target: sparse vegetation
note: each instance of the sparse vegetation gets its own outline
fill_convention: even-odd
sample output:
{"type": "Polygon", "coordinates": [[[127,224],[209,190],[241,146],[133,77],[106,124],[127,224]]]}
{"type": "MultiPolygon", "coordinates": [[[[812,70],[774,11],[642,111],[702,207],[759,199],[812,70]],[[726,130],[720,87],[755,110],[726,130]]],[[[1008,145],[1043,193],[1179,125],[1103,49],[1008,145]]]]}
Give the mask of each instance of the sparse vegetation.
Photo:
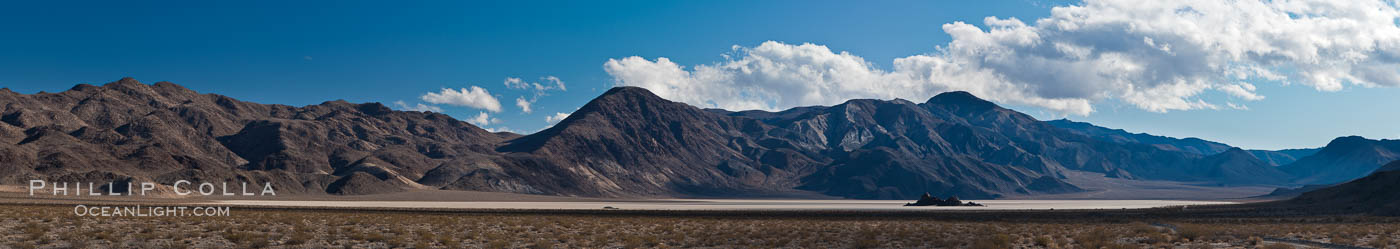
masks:
{"type": "Polygon", "coordinates": [[[1400,239],[1400,223],[1385,218],[1355,217],[1261,218],[1184,218],[1147,222],[1115,219],[1024,219],[977,221],[915,217],[819,217],[612,215],[471,213],[376,212],[307,210],[240,210],[232,217],[76,217],[57,206],[0,205],[0,230],[4,247],[14,248],[346,248],[669,248],[702,247],[741,248],[803,248],[824,247],[871,248],[1211,248],[1223,246],[1238,248],[1292,248],[1291,244],[1266,241],[1262,238],[1286,238],[1381,248],[1398,248],[1394,242],[1400,239]]]}

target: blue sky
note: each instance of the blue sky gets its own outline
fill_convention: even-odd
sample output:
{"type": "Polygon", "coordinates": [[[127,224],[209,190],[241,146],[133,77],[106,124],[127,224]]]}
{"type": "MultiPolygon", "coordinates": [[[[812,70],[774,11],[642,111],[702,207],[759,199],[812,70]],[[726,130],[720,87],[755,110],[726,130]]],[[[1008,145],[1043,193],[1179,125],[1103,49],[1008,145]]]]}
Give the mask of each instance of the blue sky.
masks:
{"type": "MultiPolygon", "coordinates": [[[[249,101],[305,106],[339,98],[353,102],[424,103],[420,96],[446,88],[483,87],[498,99],[503,110],[488,115],[501,121],[485,127],[529,133],[548,126],[545,116],[570,112],[617,83],[604,66],[608,60],[636,56],[652,61],[661,56],[683,66],[716,64],[735,52],[733,46],[752,48],[769,41],[791,44],[813,43],[861,57],[877,69],[891,70],[895,58],[934,53],[952,40],[943,25],[960,21],[982,27],[985,16],[1012,17],[1029,22],[1050,15],[1050,8],[1074,2],[1014,1],[630,1],[599,3],[583,1],[431,2],[336,1],[332,2],[262,1],[24,2],[3,4],[0,16],[0,85],[23,93],[62,91],[78,83],[105,83],[129,76],[146,83],[171,81],[201,92],[218,93],[249,101]],[[540,97],[533,91],[505,87],[504,80],[509,77],[537,83],[547,76],[559,77],[567,86],[567,91],[548,91],[540,97]],[[516,97],[535,98],[531,113],[524,113],[514,105],[516,97]]],[[[1112,98],[1093,101],[1093,113],[1083,117],[1024,103],[1008,103],[1012,107],[1045,120],[1064,117],[1132,131],[1183,137],[1194,136],[1248,148],[1274,149],[1321,146],[1336,136],[1361,135],[1373,138],[1400,138],[1399,92],[1394,88],[1348,86],[1336,92],[1321,92],[1306,84],[1251,81],[1266,98],[1248,103],[1249,111],[1224,108],[1155,112],[1112,98]]],[[[478,108],[436,104],[445,113],[466,121],[484,111],[478,108]]],[[[1226,99],[1222,93],[1204,92],[1196,98],[1226,99]]]]}

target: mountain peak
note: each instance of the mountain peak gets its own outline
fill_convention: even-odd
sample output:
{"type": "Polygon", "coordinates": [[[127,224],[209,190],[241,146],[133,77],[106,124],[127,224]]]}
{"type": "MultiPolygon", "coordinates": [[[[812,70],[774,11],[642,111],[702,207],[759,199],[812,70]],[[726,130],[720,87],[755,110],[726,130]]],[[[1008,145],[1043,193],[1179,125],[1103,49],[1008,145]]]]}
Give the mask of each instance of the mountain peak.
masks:
{"type": "Polygon", "coordinates": [[[128,84],[132,84],[132,83],[136,84],[140,84],[140,82],[139,82],[132,77],[123,77],[117,81],[117,83],[128,84]]]}
{"type": "Polygon", "coordinates": [[[1354,136],[1345,136],[1336,138],[1328,144],[1341,143],[1345,144],[1348,143],[1354,143],[1365,142],[1374,141],[1361,136],[1357,136],[1353,135],[1354,136]]]}
{"type": "Polygon", "coordinates": [[[624,86],[615,87],[602,94],[579,109],[580,113],[584,113],[598,111],[602,109],[613,109],[629,106],[646,105],[644,103],[656,103],[658,102],[667,103],[671,102],[654,94],[650,91],[640,87],[624,86]]]}
{"type": "Polygon", "coordinates": [[[988,102],[968,92],[964,91],[950,91],[938,94],[930,99],[929,102],[938,101],[951,101],[955,100],[961,102],[988,102]]]}
{"type": "Polygon", "coordinates": [[[1329,184],[1345,182],[1362,177],[1377,170],[1384,164],[1400,159],[1400,141],[1392,140],[1373,140],[1358,136],[1347,136],[1334,139],[1313,155],[1301,158],[1294,162],[1280,167],[1284,170],[1301,178],[1297,182],[1305,184],[1329,184]]]}
{"type": "Polygon", "coordinates": [[[384,115],[395,112],[392,109],[378,102],[371,102],[357,105],[357,109],[363,113],[374,116],[384,115]]]}
{"type": "Polygon", "coordinates": [[[704,118],[713,113],[681,103],[673,102],[660,97],[641,87],[619,86],[608,90],[571,113],[568,118],[542,131],[512,140],[509,144],[498,148],[498,151],[534,151],[545,146],[553,137],[558,136],[570,127],[585,127],[580,130],[597,131],[607,129],[642,129],[658,124],[649,122],[661,122],[686,119],[686,124],[698,118],[704,118]],[[627,121],[614,123],[610,121],[627,121]],[[601,117],[589,119],[594,116],[601,117]]]}
{"type": "Polygon", "coordinates": [[[79,92],[97,88],[99,87],[90,84],[82,83],[83,84],[78,84],[74,86],[69,89],[71,91],[79,91],[79,92]]]}
{"type": "Polygon", "coordinates": [[[631,86],[619,86],[610,89],[599,97],[616,95],[635,96],[647,96],[656,97],[656,95],[650,91],[646,89],[641,87],[631,86]]]}
{"type": "Polygon", "coordinates": [[[941,93],[929,99],[927,103],[951,106],[970,107],[971,109],[980,110],[993,109],[999,107],[996,104],[978,97],[968,92],[962,91],[952,91],[941,93]]]}
{"type": "Polygon", "coordinates": [[[117,90],[131,94],[160,95],[182,95],[187,96],[198,95],[199,93],[177,84],[166,81],[161,81],[151,85],[144,84],[130,77],[125,77],[119,80],[103,84],[100,86],[84,83],[77,84],[64,92],[87,92],[107,90],[117,90]]]}
{"type": "Polygon", "coordinates": [[[110,82],[103,84],[99,87],[95,87],[85,84],[78,84],[68,90],[70,91],[81,92],[93,90],[118,91],[128,94],[153,96],[158,95],[151,86],[140,82],[130,77],[124,77],[117,81],[110,82]]]}
{"type": "Polygon", "coordinates": [[[1345,136],[1343,137],[1339,137],[1333,140],[1326,145],[1323,149],[1326,150],[1350,150],[1358,147],[1363,146],[1374,143],[1376,141],[1372,140],[1359,136],[1345,136]]]}
{"type": "MultiPolygon", "coordinates": [[[[1258,159],[1248,152],[1240,148],[1236,147],[1232,147],[1217,154],[1208,156],[1205,158],[1216,158],[1222,160],[1245,160],[1254,161],[1258,159]]],[[[1261,164],[1265,162],[1260,161],[1261,164]]]]}
{"type": "Polygon", "coordinates": [[[158,89],[162,89],[178,91],[184,91],[193,92],[193,91],[178,84],[173,83],[168,81],[161,81],[153,84],[152,86],[158,89]]]}
{"type": "Polygon", "coordinates": [[[883,103],[888,103],[885,101],[874,99],[850,99],[840,104],[835,106],[850,105],[877,105],[883,103]]]}
{"type": "Polygon", "coordinates": [[[117,86],[132,86],[145,85],[131,77],[124,77],[117,81],[109,83],[103,85],[104,87],[117,86]]]}

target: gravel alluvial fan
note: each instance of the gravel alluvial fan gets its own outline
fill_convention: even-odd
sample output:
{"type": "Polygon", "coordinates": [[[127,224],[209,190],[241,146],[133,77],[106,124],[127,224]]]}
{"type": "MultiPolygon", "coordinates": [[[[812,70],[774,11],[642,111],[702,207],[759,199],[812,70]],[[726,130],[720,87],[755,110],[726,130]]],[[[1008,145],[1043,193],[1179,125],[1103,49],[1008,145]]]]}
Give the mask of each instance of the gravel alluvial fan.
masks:
{"type": "Polygon", "coordinates": [[[89,181],[151,181],[168,184],[178,180],[270,182],[282,193],[372,194],[418,189],[470,190],[579,196],[634,197],[750,197],[812,194],[871,199],[913,199],[924,193],[973,199],[1085,191],[1065,180],[1067,171],[1091,172],[1117,178],[1278,184],[1292,177],[1242,151],[1228,149],[1216,156],[1125,140],[1109,141],[1059,127],[962,92],[943,93],[920,104],[904,100],[851,100],[835,106],[801,107],[779,112],[702,109],[661,98],[642,88],[620,87],[607,91],[549,129],[523,136],[509,133],[493,133],[440,113],[395,111],[377,103],[355,104],[337,100],[301,107],[244,102],[216,94],[200,94],[168,82],[147,85],[128,78],[101,86],[79,85],[59,93],[20,94],[0,89],[0,184],[21,184],[30,179],[63,179],[89,181]]]}

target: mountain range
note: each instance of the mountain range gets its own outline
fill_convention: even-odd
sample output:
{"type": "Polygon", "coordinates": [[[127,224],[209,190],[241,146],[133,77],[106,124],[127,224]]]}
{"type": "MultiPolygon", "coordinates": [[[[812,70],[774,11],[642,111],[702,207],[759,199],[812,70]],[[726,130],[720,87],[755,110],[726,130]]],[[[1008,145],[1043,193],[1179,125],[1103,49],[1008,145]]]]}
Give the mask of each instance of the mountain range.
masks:
{"type": "MultiPolygon", "coordinates": [[[[1227,156],[1233,158],[1233,165],[1263,164],[1273,166],[1286,175],[1287,183],[1307,185],[1329,185],[1347,181],[1365,176],[1386,163],[1400,159],[1400,140],[1374,140],[1356,136],[1347,136],[1337,138],[1320,148],[1276,150],[1244,150],[1242,154],[1248,154],[1251,159],[1243,155],[1227,156]]],[[[1179,151],[1217,157],[1224,153],[1231,152],[1236,149],[1225,144],[1194,138],[1181,139],[1141,133],[1131,133],[1121,130],[1096,126],[1092,124],[1061,119],[1046,122],[1053,125],[1102,140],[1123,144],[1137,143],[1150,145],[1164,150],[1179,151]]],[[[1253,173],[1268,175],[1273,179],[1279,173],[1258,171],[1253,173]]]]}
{"type": "Polygon", "coordinates": [[[1400,185],[1400,161],[1394,161],[1361,178],[1333,186],[1307,192],[1295,198],[1274,205],[1297,208],[1302,208],[1313,212],[1336,213],[1364,213],[1380,215],[1400,215],[1400,191],[1395,191],[1400,185]]]}
{"type": "Polygon", "coordinates": [[[1186,152],[1203,155],[1211,155],[1227,151],[1234,147],[1221,143],[1195,138],[1177,138],[1141,133],[1133,133],[1120,129],[1113,129],[1094,125],[1089,123],[1073,121],[1066,119],[1048,121],[1046,123],[1078,133],[1111,142],[1122,144],[1134,143],[1150,145],[1165,150],[1186,152]]]}
{"type": "Polygon", "coordinates": [[[819,195],[867,199],[911,199],[926,193],[974,199],[1087,191],[1067,181],[1067,174],[1081,172],[1126,179],[1282,186],[1350,180],[1380,167],[1375,161],[1396,157],[1394,141],[1346,137],[1316,151],[1248,151],[1200,139],[1182,139],[1130,133],[1066,120],[1043,122],[964,92],[944,92],[925,101],[855,99],[833,106],[800,107],[777,112],[704,109],[663,99],[642,88],[618,87],[603,93],[552,127],[532,134],[494,133],[439,113],[396,111],[378,103],[355,104],[337,100],[301,107],[248,103],[217,94],[200,94],[167,81],[148,85],[126,78],[100,86],[82,84],[58,93],[21,94],[0,88],[0,184],[20,184],[30,179],[78,181],[151,181],[169,184],[176,180],[271,182],[281,192],[316,194],[369,194],[421,189],[469,190],[576,196],[629,197],[717,197],[819,195]]]}
{"type": "MultiPolygon", "coordinates": [[[[1148,144],[1164,150],[1179,151],[1205,155],[1212,155],[1228,151],[1235,147],[1223,143],[1195,138],[1177,138],[1141,133],[1133,133],[1120,129],[1113,129],[1094,125],[1090,123],[1072,121],[1067,119],[1045,121],[1052,125],[1102,140],[1123,144],[1132,143],[1148,144]]],[[[1267,150],[1244,150],[1254,157],[1272,166],[1279,166],[1289,164],[1299,159],[1314,154],[1322,148],[1306,148],[1304,149],[1267,150]]]]}
{"type": "Polygon", "coordinates": [[[1343,182],[1365,176],[1378,169],[1384,164],[1400,159],[1400,140],[1372,140],[1357,136],[1349,136],[1335,139],[1312,155],[1298,159],[1296,162],[1281,166],[1280,169],[1297,177],[1294,182],[1305,184],[1331,184],[1343,182]]]}

